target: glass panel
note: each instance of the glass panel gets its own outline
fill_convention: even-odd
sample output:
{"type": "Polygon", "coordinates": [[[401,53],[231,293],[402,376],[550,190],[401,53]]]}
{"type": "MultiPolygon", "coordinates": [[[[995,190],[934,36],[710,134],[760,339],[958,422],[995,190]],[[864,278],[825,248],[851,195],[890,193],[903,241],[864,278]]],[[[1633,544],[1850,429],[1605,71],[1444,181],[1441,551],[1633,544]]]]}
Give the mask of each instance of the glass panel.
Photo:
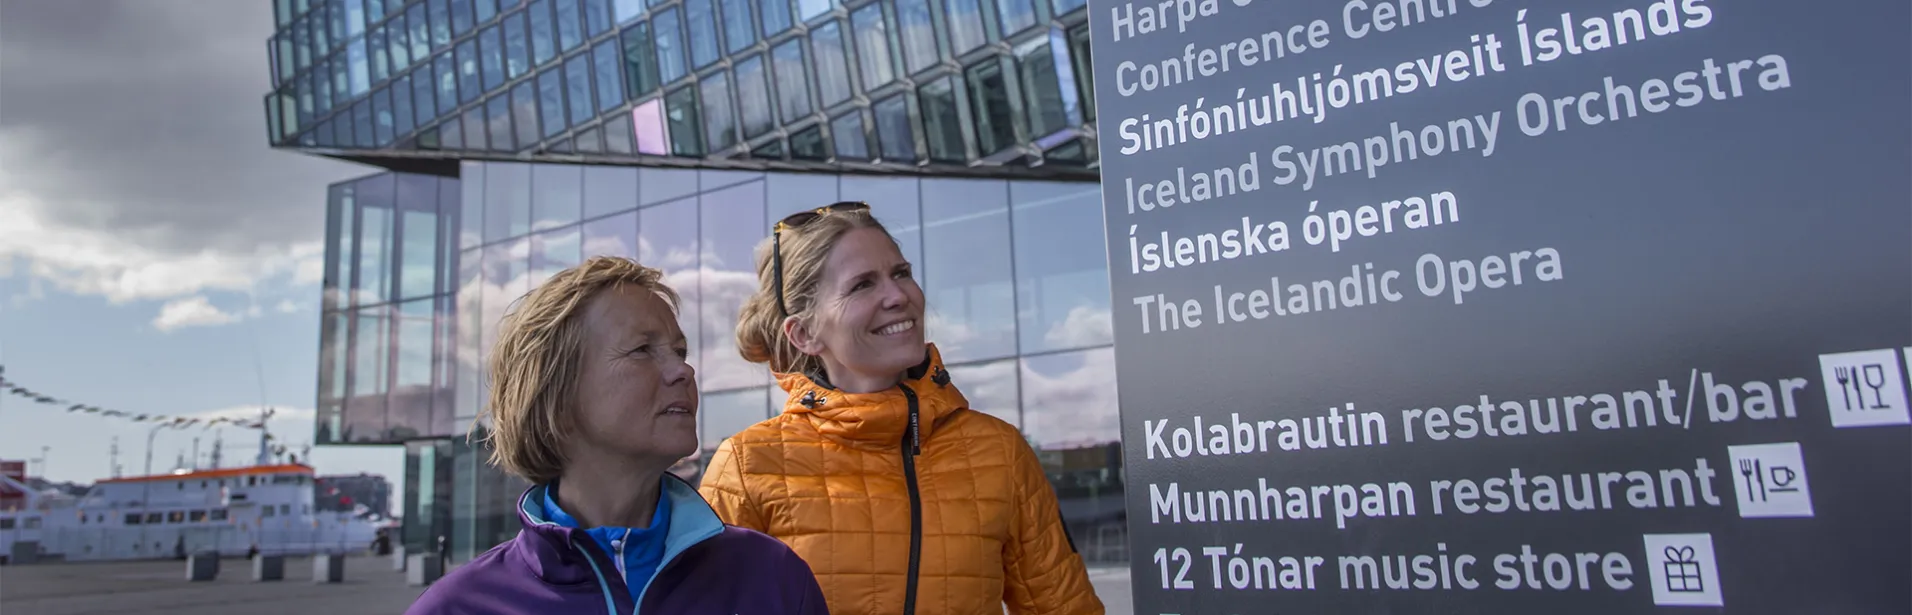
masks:
{"type": "MultiPolygon", "coordinates": [[[[698,286],[699,226],[699,211],[697,199],[693,197],[639,210],[639,242],[638,261],[647,266],[661,269],[665,274],[669,285],[683,294],[690,295],[698,286]]],[[[680,310],[678,320],[687,337],[692,337],[699,330],[700,314],[686,298],[686,305],[680,310]]],[[[693,365],[700,365],[700,349],[697,344],[691,344],[691,360],[693,365]]]]}
{"type": "Polygon", "coordinates": [[[671,141],[671,153],[675,155],[688,156],[704,156],[703,132],[698,107],[696,89],[686,87],[667,94],[665,101],[667,121],[666,125],[667,133],[671,141]]]}
{"type": "Polygon", "coordinates": [[[333,125],[334,129],[331,134],[332,140],[331,144],[339,147],[348,148],[354,147],[353,126],[349,109],[343,111],[335,118],[337,123],[333,125]]]}
{"type": "Polygon", "coordinates": [[[527,9],[532,43],[532,66],[542,65],[557,55],[557,43],[554,37],[552,18],[549,0],[534,0],[527,9]]]}
{"type": "Polygon", "coordinates": [[[484,107],[481,105],[472,107],[464,112],[462,116],[464,131],[465,144],[468,149],[479,150],[488,148],[487,130],[484,107]]]}
{"type": "Polygon", "coordinates": [[[582,228],[582,241],[583,255],[588,258],[598,256],[615,256],[636,259],[638,255],[638,214],[634,211],[586,222],[582,228]]]}
{"type": "Polygon", "coordinates": [[[702,422],[701,435],[700,459],[708,460],[725,439],[770,417],[767,388],[760,387],[744,390],[704,395],[700,401],[698,414],[702,422]]]}
{"type": "Polygon", "coordinates": [[[961,55],[987,42],[982,19],[980,0],[945,0],[951,48],[952,54],[961,55]]]}
{"type": "Polygon", "coordinates": [[[959,362],[1009,356],[1016,352],[1015,302],[1010,256],[1011,252],[1006,182],[996,180],[925,179],[922,187],[923,205],[926,296],[930,322],[929,333],[938,343],[946,361],[959,362]]]}
{"type": "Polygon", "coordinates": [[[801,40],[793,39],[773,49],[773,65],[776,79],[779,108],[784,122],[790,122],[812,113],[811,96],[808,87],[804,51],[801,40]]]}
{"type": "Polygon", "coordinates": [[[655,49],[650,32],[650,23],[641,22],[621,33],[624,70],[627,88],[626,93],[627,97],[634,100],[638,99],[659,87],[660,83],[655,49]]]}
{"type": "Polygon", "coordinates": [[[1121,439],[1113,349],[1103,348],[1084,352],[1027,358],[1021,362],[1024,433],[1042,460],[1062,507],[1064,521],[1083,560],[1093,564],[1117,564],[1128,561],[1120,445],[1121,439]]]}
{"type": "Polygon", "coordinates": [[[1022,353],[1071,349],[1113,343],[1106,254],[1100,189],[1094,185],[1044,182],[1017,182],[1010,184],[1019,309],[1018,318],[1022,353]]]}
{"type": "MultiPolygon", "coordinates": [[[[484,199],[485,175],[490,164],[468,161],[462,163],[459,181],[459,210],[460,224],[458,248],[467,249],[475,247],[483,242],[485,207],[484,199]]],[[[472,257],[473,262],[478,257],[472,257]]]]}
{"type": "Polygon", "coordinates": [[[406,18],[405,14],[395,14],[392,21],[388,23],[386,30],[388,39],[388,46],[390,59],[394,72],[399,72],[407,69],[413,61],[406,18]]]}
{"type": "Polygon", "coordinates": [[[345,0],[344,4],[345,8],[345,32],[343,36],[347,38],[356,37],[363,33],[366,25],[364,5],[364,0],[345,0]]]}
{"type": "Polygon", "coordinates": [[[979,154],[986,156],[1015,145],[1014,111],[1011,107],[1005,78],[999,61],[992,58],[968,69],[967,78],[970,94],[970,106],[978,140],[979,154]]]}
{"type": "Polygon", "coordinates": [[[868,138],[864,131],[862,113],[854,112],[837,118],[832,121],[832,131],[835,144],[835,153],[838,158],[850,160],[864,160],[869,158],[868,138]]]}
{"type": "Polygon", "coordinates": [[[477,99],[483,93],[483,85],[480,79],[480,68],[475,39],[467,39],[456,46],[455,50],[459,84],[459,99],[461,103],[468,103],[477,99]]]}
{"type": "Polygon", "coordinates": [[[437,74],[438,88],[438,115],[447,114],[456,109],[459,104],[456,73],[452,54],[447,53],[434,58],[434,66],[437,74]]]}
{"type": "Polygon", "coordinates": [[[679,25],[680,19],[676,7],[657,14],[653,24],[657,53],[657,61],[662,83],[671,83],[686,75],[688,71],[686,63],[684,45],[679,25]]]}
{"type": "Polygon", "coordinates": [[[839,22],[833,20],[811,29],[811,39],[816,62],[816,76],[819,93],[825,107],[833,106],[850,96],[850,86],[844,47],[839,22]]]}
{"type": "Polygon", "coordinates": [[[442,48],[450,43],[452,37],[452,26],[449,5],[447,0],[430,0],[431,22],[431,40],[434,48],[442,48]]]}
{"type": "Polygon", "coordinates": [[[346,54],[334,56],[334,60],[331,64],[333,80],[332,87],[334,94],[334,106],[344,107],[353,97],[349,75],[351,68],[346,54]]]}
{"type": "Polygon", "coordinates": [[[595,154],[603,152],[603,143],[600,135],[601,130],[597,125],[580,131],[575,138],[575,144],[578,152],[595,154]]]}
{"type": "Polygon", "coordinates": [[[750,5],[755,0],[721,0],[721,9],[727,52],[733,54],[748,47],[756,41],[754,23],[751,16],[750,5]]]}
{"type": "Polygon", "coordinates": [[[366,42],[361,39],[352,41],[348,48],[348,60],[350,64],[350,91],[353,98],[362,95],[369,90],[371,82],[368,71],[366,42]]]}
{"type": "Polygon", "coordinates": [[[332,296],[326,298],[328,308],[345,307],[356,303],[356,293],[348,292],[353,286],[353,257],[356,247],[356,235],[358,227],[355,222],[357,212],[355,184],[333,185],[329,190],[328,199],[336,201],[335,209],[338,220],[334,228],[328,229],[328,233],[336,233],[337,249],[331,256],[331,262],[327,265],[332,277],[325,282],[331,286],[332,296]],[[339,289],[348,289],[342,295],[339,289]]]}
{"type": "Polygon", "coordinates": [[[548,138],[563,132],[567,128],[561,75],[558,69],[554,68],[540,73],[537,78],[540,113],[543,126],[542,136],[548,138]]]}
{"type": "Polygon", "coordinates": [[[1086,0],[1051,0],[1051,5],[1056,16],[1060,17],[1079,8],[1086,6],[1086,0]]]}
{"type": "Polygon", "coordinates": [[[384,303],[390,299],[393,236],[391,203],[394,189],[392,175],[384,174],[359,182],[356,190],[360,206],[360,230],[358,250],[356,305],[384,303]]]}
{"type": "Polygon", "coordinates": [[[1032,0],[996,0],[1002,31],[1005,37],[1011,36],[1023,30],[1035,25],[1037,18],[1032,0]]]}
{"type": "Polygon", "coordinates": [[[824,141],[821,124],[817,124],[801,130],[793,134],[790,138],[792,157],[797,159],[818,161],[825,160],[828,156],[828,150],[824,141]]]}
{"type": "Polygon", "coordinates": [[[1085,25],[1069,32],[1069,45],[1073,62],[1074,84],[1078,93],[1082,113],[1086,121],[1094,121],[1095,117],[1094,92],[1092,82],[1092,74],[1090,35],[1089,28],[1085,25]]]}
{"type": "Polygon", "coordinates": [[[312,44],[308,27],[302,22],[295,25],[291,32],[293,41],[296,69],[302,71],[311,66],[312,52],[312,44]]]}
{"type": "Polygon", "coordinates": [[[945,76],[924,86],[921,90],[920,101],[925,137],[931,159],[942,162],[961,162],[967,159],[963,134],[963,128],[957,103],[953,76],[945,76]]]}
{"type": "Polygon", "coordinates": [[[906,95],[898,95],[876,103],[873,107],[875,125],[882,158],[888,161],[914,161],[916,156],[909,115],[906,95]]]}
{"type": "Polygon", "coordinates": [[[664,99],[653,99],[635,106],[631,116],[633,120],[633,133],[636,140],[636,153],[650,155],[666,155],[670,153],[671,144],[666,134],[666,126],[663,109],[664,99]]]}
{"type": "Polygon", "coordinates": [[[760,365],[744,361],[737,351],[735,329],[740,308],[758,287],[753,258],[755,245],[765,236],[765,182],[755,181],[703,194],[700,198],[702,257],[699,272],[701,277],[696,308],[704,325],[694,343],[704,351],[698,373],[699,388],[707,390],[769,384],[768,372],[760,365]]]}
{"type": "Polygon", "coordinates": [[[576,223],[580,218],[582,207],[582,167],[575,165],[535,165],[533,169],[532,179],[533,195],[533,213],[532,226],[534,230],[542,230],[576,223]]]}
{"type": "Polygon", "coordinates": [[[641,206],[649,206],[695,194],[700,188],[700,172],[686,169],[642,167],[639,171],[639,202],[641,206]]]}
{"type": "Polygon", "coordinates": [[[584,39],[582,19],[579,0],[555,0],[556,20],[560,52],[567,52],[581,44],[584,39]]]}
{"type": "Polygon", "coordinates": [[[534,236],[533,247],[531,254],[531,274],[530,285],[534,288],[565,269],[575,266],[580,263],[581,245],[580,229],[577,225],[547,232],[534,236]]]}
{"type": "MultiPolygon", "coordinates": [[[[478,358],[481,362],[487,359],[496,340],[499,325],[511,303],[530,290],[528,271],[528,238],[486,246],[483,251],[481,294],[482,316],[480,322],[479,352],[478,358]]],[[[480,387],[484,387],[489,379],[481,370],[478,375],[480,387]]]]}
{"type": "Polygon", "coordinates": [[[357,361],[352,374],[352,398],[348,402],[346,415],[347,433],[342,435],[350,441],[369,441],[378,437],[385,427],[385,410],[384,395],[388,389],[390,344],[389,339],[387,308],[366,308],[357,312],[355,356],[357,361]]]}
{"type": "Polygon", "coordinates": [[[588,219],[637,207],[638,173],[636,168],[626,167],[591,166],[583,168],[583,216],[588,219]]]}
{"type": "Polygon", "coordinates": [[[365,9],[367,18],[367,23],[376,23],[382,20],[388,11],[384,0],[366,0],[366,5],[365,9]]]}
{"type": "Polygon", "coordinates": [[[371,82],[375,83],[383,81],[389,77],[388,50],[384,27],[372,29],[367,35],[367,44],[370,51],[370,60],[371,82]]]}
{"type": "Polygon", "coordinates": [[[890,51],[890,31],[881,3],[872,3],[857,10],[852,16],[862,80],[865,91],[872,90],[893,80],[895,76],[894,64],[890,51]]]}
{"type": "Polygon", "coordinates": [[[315,69],[316,75],[314,75],[317,97],[317,113],[322,114],[329,112],[333,106],[332,81],[330,77],[329,64],[322,63],[315,69]]]}
{"type": "Polygon", "coordinates": [[[595,116],[595,108],[591,80],[592,69],[589,54],[580,54],[569,58],[565,63],[566,96],[568,103],[570,121],[572,125],[579,125],[587,122],[595,116]]]}
{"type": "Polygon", "coordinates": [[[527,81],[514,86],[511,92],[512,115],[515,126],[516,140],[521,147],[530,147],[540,140],[539,116],[534,83],[527,81]]]}
{"type": "Polygon", "coordinates": [[[707,142],[711,151],[723,150],[737,143],[735,118],[731,107],[729,78],[727,73],[720,72],[703,79],[699,84],[700,94],[703,105],[703,119],[706,125],[707,142]]]}
{"type": "Polygon", "coordinates": [[[760,0],[761,16],[764,34],[769,37],[779,33],[793,26],[789,0],[760,0]]]}
{"type": "Polygon", "coordinates": [[[525,18],[524,13],[513,13],[504,19],[505,56],[508,79],[514,79],[528,72],[530,64],[525,18]]]}
{"type": "Polygon", "coordinates": [[[686,28],[688,35],[690,55],[693,69],[699,69],[717,60],[719,56],[719,44],[712,0],[684,0],[686,28]]]}
{"type": "Polygon", "coordinates": [[[432,51],[431,24],[427,19],[426,6],[421,3],[412,6],[407,12],[406,21],[410,29],[409,39],[411,47],[411,56],[416,61],[423,61],[432,51]]]}
{"type": "MultiPolygon", "coordinates": [[[[407,299],[432,295],[436,288],[438,241],[437,233],[439,224],[435,212],[403,211],[403,231],[399,286],[401,298],[407,299]]],[[[402,181],[424,183],[425,194],[435,197],[433,193],[437,184],[429,179],[410,176],[401,176],[402,181]]]]}
{"type": "Polygon", "coordinates": [[[800,20],[807,21],[828,12],[832,6],[833,0],[797,0],[800,20]]]}
{"type": "Polygon", "coordinates": [[[376,146],[381,148],[390,145],[394,135],[394,122],[392,114],[389,91],[385,89],[380,89],[373,95],[373,116],[375,131],[376,146]]]}
{"type": "Polygon", "coordinates": [[[1063,91],[1060,71],[1065,74],[1071,67],[1057,62],[1060,45],[1052,45],[1050,37],[1043,37],[1023,43],[1015,50],[1024,109],[1032,138],[1039,139],[1072,125],[1071,116],[1079,116],[1073,90],[1063,91]]]}
{"type": "Polygon", "coordinates": [[[613,6],[614,12],[613,16],[616,23],[621,24],[625,23],[640,16],[644,9],[644,4],[642,0],[614,0],[613,6]]]}
{"type": "Polygon", "coordinates": [[[929,0],[897,0],[896,9],[899,28],[899,36],[908,73],[914,73],[925,69],[933,65],[939,60],[937,33],[933,23],[929,0]]]}
{"type": "Polygon", "coordinates": [[[617,40],[608,40],[597,45],[592,52],[592,64],[596,83],[597,113],[606,113],[624,101],[624,90],[620,75],[620,51],[617,40]]]}
{"type": "Polygon", "coordinates": [[[736,64],[737,90],[740,120],[746,139],[753,138],[769,131],[774,125],[771,109],[772,99],[765,80],[763,56],[753,56],[736,64]]]}
{"type": "Polygon", "coordinates": [[[511,109],[510,100],[507,95],[501,94],[488,99],[485,105],[490,146],[493,150],[502,151],[513,151],[514,147],[514,137],[511,124],[511,109]]]}
{"type": "Polygon", "coordinates": [[[452,33],[454,37],[461,36],[470,30],[474,25],[474,20],[472,0],[451,0],[452,33]]]}
{"type": "Polygon", "coordinates": [[[503,57],[504,53],[503,44],[500,28],[496,25],[484,29],[479,36],[481,55],[481,65],[484,90],[489,91],[500,87],[506,81],[503,57]]]}
{"type": "Polygon", "coordinates": [[[594,37],[610,29],[611,25],[610,0],[584,0],[583,11],[587,37],[594,37]]]}
{"type": "Polygon", "coordinates": [[[362,100],[353,106],[352,113],[355,125],[355,146],[362,148],[370,148],[376,146],[371,106],[369,100],[362,100]]]}
{"type": "Polygon", "coordinates": [[[627,116],[617,115],[606,121],[604,125],[606,145],[606,151],[613,154],[623,154],[628,155],[633,153],[632,132],[632,125],[627,116]]]}
{"type": "Polygon", "coordinates": [[[379,91],[377,101],[381,103],[388,95],[392,102],[389,112],[381,116],[381,128],[389,121],[394,138],[411,132],[414,126],[411,102],[411,88],[409,74],[393,82],[389,90],[379,91]]]}
{"type": "Polygon", "coordinates": [[[992,415],[1019,428],[1024,424],[1018,392],[1017,372],[1018,362],[1014,358],[987,363],[948,367],[951,381],[970,402],[972,409],[992,415]]]}
{"type": "Polygon", "coordinates": [[[841,195],[871,203],[873,215],[880,220],[895,240],[901,252],[908,261],[918,266],[912,271],[920,286],[924,274],[922,248],[921,214],[919,199],[919,180],[912,177],[885,177],[845,175],[840,180],[841,195]]]}
{"type": "MultiPolygon", "coordinates": [[[[522,235],[530,231],[531,199],[531,174],[529,165],[510,163],[486,163],[484,196],[485,206],[484,242],[490,243],[503,239],[522,235]]],[[[490,262],[490,254],[485,257],[490,262]]]]}
{"type": "Polygon", "coordinates": [[[464,140],[459,117],[453,117],[438,126],[441,148],[448,151],[464,149],[464,140]]]}
{"type": "Polygon", "coordinates": [[[416,104],[414,112],[415,123],[419,125],[429,124],[437,115],[434,92],[434,80],[431,66],[425,66],[414,72],[412,78],[413,96],[416,104]]]}
{"type": "Polygon", "coordinates": [[[475,0],[474,21],[477,24],[483,24],[491,20],[498,13],[498,8],[496,4],[496,0],[475,0]]]}

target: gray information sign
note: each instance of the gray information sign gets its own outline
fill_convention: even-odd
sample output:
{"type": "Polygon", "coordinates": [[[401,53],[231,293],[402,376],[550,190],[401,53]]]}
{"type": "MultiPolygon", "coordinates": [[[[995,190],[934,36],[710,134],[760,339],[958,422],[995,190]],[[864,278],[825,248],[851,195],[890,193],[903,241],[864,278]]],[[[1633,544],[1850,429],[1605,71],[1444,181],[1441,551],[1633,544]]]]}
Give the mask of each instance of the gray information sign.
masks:
{"type": "Polygon", "coordinates": [[[1373,0],[1091,0],[1094,60],[1137,614],[1361,612],[1621,613],[1692,607],[1741,613],[1912,613],[1912,428],[1908,428],[1908,346],[1912,346],[1912,12],[1904,2],[1373,0]]]}

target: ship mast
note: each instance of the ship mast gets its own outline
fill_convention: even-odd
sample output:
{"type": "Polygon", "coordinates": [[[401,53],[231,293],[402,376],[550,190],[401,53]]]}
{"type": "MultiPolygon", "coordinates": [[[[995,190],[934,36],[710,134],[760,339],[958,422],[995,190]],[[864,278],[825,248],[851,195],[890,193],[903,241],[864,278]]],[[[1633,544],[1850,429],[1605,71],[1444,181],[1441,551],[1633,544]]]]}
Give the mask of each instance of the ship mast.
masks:
{"type": "Polygon", "coordinates": [[[269,440],[269,435],[266,426],[266,421],[270,416],[271,412],[269,408],[262,407],[259,429],[260,430],[259,441],[259,450],[255,465],[263,466],[269,464],[270,447],[269,440]]]}

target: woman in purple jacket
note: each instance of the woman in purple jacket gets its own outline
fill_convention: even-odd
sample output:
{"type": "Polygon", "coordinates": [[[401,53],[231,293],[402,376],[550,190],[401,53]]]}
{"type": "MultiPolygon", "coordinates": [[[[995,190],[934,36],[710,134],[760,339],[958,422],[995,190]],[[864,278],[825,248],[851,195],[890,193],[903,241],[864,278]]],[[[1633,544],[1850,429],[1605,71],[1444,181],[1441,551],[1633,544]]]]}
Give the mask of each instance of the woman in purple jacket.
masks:
{"type": "Polygon", "coordinates": [[[696,449],[698,391],[684,336],[676,320],[677,297],[658,271],[621,258],[599,257],[562,272],[532,291],[504,318],[490,356],[489,433],[492,463],[534,484],[517,502],[523,531],[440,580],[415,601],[408,614],[538,613],[673,614],[827,614],[824,598],[808,565],[780,541],[750,530],[726,526],[692,487],[665,470],[696,449]]]}

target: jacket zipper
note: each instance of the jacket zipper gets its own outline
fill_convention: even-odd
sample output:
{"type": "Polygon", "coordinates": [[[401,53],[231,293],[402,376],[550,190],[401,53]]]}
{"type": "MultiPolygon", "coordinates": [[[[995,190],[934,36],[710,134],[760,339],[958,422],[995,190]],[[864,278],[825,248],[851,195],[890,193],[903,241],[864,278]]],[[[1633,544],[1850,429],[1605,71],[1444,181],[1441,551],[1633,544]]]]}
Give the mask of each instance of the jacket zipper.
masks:
{"type": "Polygon", "coordinates": [[[920,492],[914,459],[920,453],[919,406],[917,395],[906,385],[899,385],[908,401],[909,421],[902,443],[903,464],[910,504],[911,519],[909,564],[903,614],[914,615],[915,609],[921,553],[922,531],[922,518],[920,492]]]}

